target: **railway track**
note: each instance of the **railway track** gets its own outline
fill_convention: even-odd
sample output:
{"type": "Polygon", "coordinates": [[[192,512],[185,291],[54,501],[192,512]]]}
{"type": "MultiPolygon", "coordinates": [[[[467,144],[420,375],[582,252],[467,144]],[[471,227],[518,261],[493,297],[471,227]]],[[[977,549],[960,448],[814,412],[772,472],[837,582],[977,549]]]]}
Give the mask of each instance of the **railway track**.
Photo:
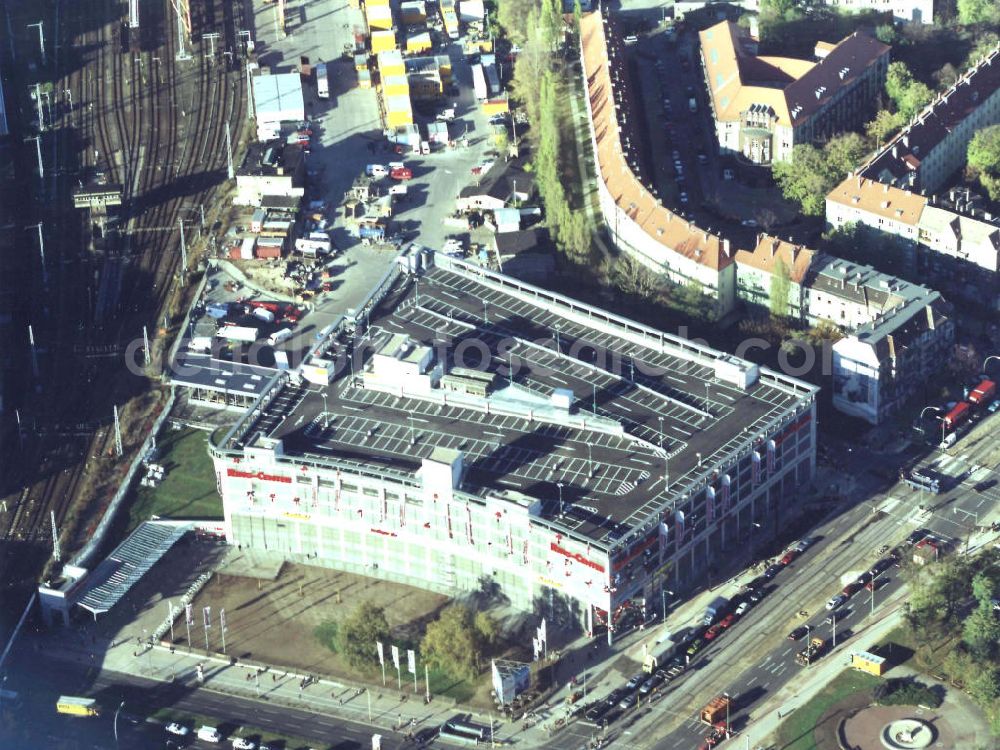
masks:
{"type": "MultiPolygon", "coordinates": [[[[162,40],[148,39],[143,50],[123,52],[116,28],[129,9],[124,0],[61,0],[61,46],[80,57],[53,87],[67,92],[74,105],[59,124],[77,130],[78,172],[102,171],[124,187],[126,217],[134,231],[108,234],[104,256],[87,255],[89,221],[81,211],[69,222],[70,193],[80,175],[59,179],[59,196],[53,196],[45,220],[73,225],[48,253],[60,265],[52,347],[64,354],[81,344],[120,345],[158,322],[179,271],[179,231],[151,232],[146,229],[176,225],[190,206],[206,205],[225,173],[225,123],[232,122],[234,144],[246,113],[241,73],[227,70],[225,51],[236,51],[246,11],[242,4],[193,0],[205,29],[216,25],[224,34],[214,59],[205,58],[207,42],[188,43],[196,59],[176,62],[177,30],[167,3],[163,0],[162,40]],[[106,325],[94,320],[102,304],[110,313],[106,325]],[[118,301],[102,299],[102,284],[118,301]],[[120,273],[118,281],[104,277],[109,273],[120,273]],[[108,19],[102,24],[93,24],[95,18],[108,19]]],[[[23,490],[7,498],[8,512],[0,517],[0,542],[6,542],[0,562],[6,579],[34,580],[51,549],[50,510],[61,524],[81,490],[94,481],[94,469],[114,446],[113,430],[104,428],[82,438],[39,436],[22,455],[23,490]],[[25,544],[31,545],[32,554],[24,554],[25,544]]],[[[46,391],[52,395],[36,417],[43,423],[94,418],[89,409],[121,402],[123,390],[134,391],[134,382],[123,381],[121,360],[80,360],[46,373],[46,391]],[[57,395],[85,393],[85,402],[57,395]]]]}

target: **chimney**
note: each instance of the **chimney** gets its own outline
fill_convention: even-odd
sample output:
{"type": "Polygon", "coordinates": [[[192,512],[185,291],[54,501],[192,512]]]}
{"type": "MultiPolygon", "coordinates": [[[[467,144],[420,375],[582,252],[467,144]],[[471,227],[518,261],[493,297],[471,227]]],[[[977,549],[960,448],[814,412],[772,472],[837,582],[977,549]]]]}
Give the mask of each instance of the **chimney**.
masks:
{"type": "Polygon", "coordinates": [[[892,155],[893,159],[898,157],[898,146],[894,144],[891,150],[892,155]]]}
{"type": "Polygon", "coordinates": [[[908,133],[903,135],[902,140],[904,146],[908,148],[909,146],[909,135],[908,133]]]}
{"type": "Polygon", "coordinates": [[[726,258],[731,257],[730,243],[730,239],[723,239],[723,252],[726,258]]]}
{"type": "Polygon", "coordinates": [[[884,184],[883,187],[883,192],[887,194],[889,191],[889,186],[888,184],[884,184]]]}

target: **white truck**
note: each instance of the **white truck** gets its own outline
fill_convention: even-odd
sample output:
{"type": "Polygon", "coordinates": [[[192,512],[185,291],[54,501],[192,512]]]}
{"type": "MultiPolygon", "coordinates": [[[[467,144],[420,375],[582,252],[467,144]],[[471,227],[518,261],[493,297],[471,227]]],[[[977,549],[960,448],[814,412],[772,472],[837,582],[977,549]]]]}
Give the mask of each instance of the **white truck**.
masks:
{"type": "Polygon", "coordinates": [[[472,66],[474,90],[476,100],[480,102],[487,101],[489,94],[484,70],[482,64],[476,64],[472,66]]]}
{"type": "Polygon", "coordinates": [[[258,329],[253,327],[245,326],[226,325],[220,328],[216,333],[217,337],[235,341],[241,341],[249,343],[255,342],[259,335],[258,329]]]}
{"type": "Polygon", "coordinates": [[[329,81],[327,67],[325,62],[321,62],[316,66],[315,71],[317,86],[317,96],[321,99],[329,99],[329,81]]]}
{"type": "Polygon", "coordinates": [[[212,348],[212,338],[207,336],[195,336],[190,339],[187,345],[187,350],[194,352],[210,352],[212,348]]]}

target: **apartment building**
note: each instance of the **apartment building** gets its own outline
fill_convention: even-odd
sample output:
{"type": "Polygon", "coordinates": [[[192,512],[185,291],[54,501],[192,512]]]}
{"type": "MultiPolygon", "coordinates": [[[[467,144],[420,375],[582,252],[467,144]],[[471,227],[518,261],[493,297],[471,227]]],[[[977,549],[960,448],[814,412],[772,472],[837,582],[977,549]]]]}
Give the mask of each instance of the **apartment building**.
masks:
{"type": "Polygon", "coordinates": [[[910,243],[916,243],[919,237],[918,228],[919,219],[927,202],[927,197],[857,174],[848,176],[826,196],[826,222],[834,229],[852,223],[860,224],[903,239],[910,243]]]}
{"type": "Polygon", "coordinates": [[[923,393],[926,385],[947,359],[954,341],[954,324],[947,305],[937,292],[930,292],[927,296],[912,299],[902,305],[892,308],[833,345],[833,406],[841,412],[877,424],[884,421],[912,398],[923,393]]]}
{"type": "Polygon", "coordinates": [[[699,33],[701,63],[708,92],[717,139],[722,153],[736,155],[748,164],[767,166],[776,161],[790,161],[794,145],[812,142],[853,127],[872,114],[876,100],[884,82],[889,62],[889,47],[864,32],[856,32],[835,44],[817,42],[814,61],[757,55],[757,41],[744,29],[729,21],[724,21],[699,33]]]}
{"type": "Polygon", "coordinates": [[[924,24],[933,24],[934,0],[823,0],[824,4],[841,9],[855,12],[869,10],[881,12],[891,12],[894,20],[901,23],[924,24]]]}
{"type": "Polygon", "coordinates": [[[807,308],[806,284],[807,278],[817,253],[809,248],[794,244],[761,233],[753,250],[739,249],[735,255],[737,271],[737,297],[746,305],[761,312],[774,312],[779,306],[773,302],[774,296],[784,285],[783,279],[787,278],[787,296],[782,306],[786,317],[798,320],[804,319],[807,308]]]}
{"type": "Polygon", "coordinates": [[[715,314],[721,316],[732,310],[736,299],[736,269],[729,241],[703,229],[666,207],[640,174],[638,147],[642,133],[619,114],[632,110],[622,41],[613,28],[613,23],[599,11],[585,16],[581,22],[581,60],[587,96],[588,122],[596,170],[600,210],[609,235],[618,248],[648,268],[677,284],[694,284],[715,301],[715,314]]]}
{"type": "Polygon", "coordinates": [[[978,130],[1000,122],[1000,45],[969,70],[949,89],[936,97],[917,117],[858,171],[859,175],[871,180],[927,195],[934,193],[966,163],[967,145],[978,130]]]}

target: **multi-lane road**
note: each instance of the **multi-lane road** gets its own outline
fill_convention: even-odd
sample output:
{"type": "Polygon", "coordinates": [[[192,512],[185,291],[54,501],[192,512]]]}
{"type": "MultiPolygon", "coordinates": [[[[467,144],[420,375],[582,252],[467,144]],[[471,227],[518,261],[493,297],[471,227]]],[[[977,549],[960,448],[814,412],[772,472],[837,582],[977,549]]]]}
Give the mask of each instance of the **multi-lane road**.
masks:
{"type": "MultiPolygon", "coordinates": [[[[381,734],[383,749],[392,750],[405,744],[402,735],[358,723],[317,714],[310,711],[239,698],[209,690],[200,690],[118,673],[104,673],[88,681],[81,667],[70,662],[42,660],[35,662],[31,692],[24,695],[24,721],[30,722],[33,747],[44,737],[52,746],[72,750],[110,749],[135,750],[163,747],[170,737],[161,724],[142,720],[155,708],[168,708],[181,715],[188,714],[212,718],[213,723],[227,736],[246,736],[257,742],[270,740],[277,736],[302,738],[311,741],[317,747],[345,750],[371,747],[373,734],[381,734]],[[99,718],[64,717],[54,714],[55,696],[72,691],[66,686],[86,681],[85,694],[97,697],[105,710],[99,718]],[[117,723],[117,745],[115,739],[114,713],[123,700],[125,704],[117,723]]],[[[0,747],[22,749],[18,740],[0,731],[0,747]]],[[[192,734],[182,746],[197,748],[219,747],[198,741],[192,734]]]]}
{"type": "MultiPolygon", "coordinates": [[[[619,736],[614,745],[629,748],[655,747],[663,750],[698,747],[708,729],[698,721],[697,711],[713,697],[724,692],[738,699],[731,718],[737,726],[746,725],[746,717],[799,676],[804,668],[795,662],[795,654],[806,646],[804,639],[793,642],[786,639],[792,629],[809,624],[812,633],[832,642],[834,624],[827,622],[826,602],[883,558],[882,548],[900,544],[915,530],[925,529],[950,542],[950,550],[962,553],[975,527],[985,528],[996,518],[1000,499],[1000,448],[989,437],[989,422],[980,425],[947,453],[935,451],[918,463],[943,475],[943,492],[938,495],[921,494],[898,482],[886,488],[886,466],[897,467],[904,457],[842,446],[831,450],[830,461],[843,477],[855,478],[848,501],[808,536],[818,540],[773,579],[768,596],[694,657],[684,675],[659,689],[665,694],[650,706],[630,710],[610,724],[609,733],[619,736]]],[[[904,594],[899,568],[893,567],[879,575],[880,586],[874,594],[863,589],[851,596],[836,624],[838,645],[853,632],[878,620],[890,602],[904,594]]],[[[552,747],[568,746],[567,742],[585,743],[602,732],[594,723],[579,719],[553,738],[552,747]]],[[[750,570],[714,592],[729,596],[756,574],[750,570]]],[[[698,611],[688,625],[697,625],[698,611]]]]}

